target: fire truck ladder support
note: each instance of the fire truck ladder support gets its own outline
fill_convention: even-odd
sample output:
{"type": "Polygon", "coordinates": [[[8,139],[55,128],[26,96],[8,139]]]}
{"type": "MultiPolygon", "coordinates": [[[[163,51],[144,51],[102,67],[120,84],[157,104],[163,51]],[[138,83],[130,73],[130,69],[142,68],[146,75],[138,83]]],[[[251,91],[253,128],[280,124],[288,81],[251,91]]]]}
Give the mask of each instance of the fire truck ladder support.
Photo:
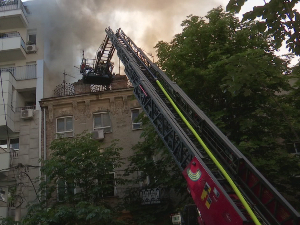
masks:
{"type": "Polygon", "coordinates": [[[238,224],[291,225],[300,225],[300,215],[276,190],[248,160],[226,137],[179,87],[166,76],[144,53],[141,49],[137,47],[131,39],[119,28],[115,34],[109,27],[106,31],[108,38],[116,49],[119,57],[125,67],[125,71],[134,88],[134,93],[161,138],[173,156],[174,160],[183,172],[190,164],[196,158],[201,165],[207,175],[212,179],[213,183],[218,189],[224,195],[229,206],[235,210],[239,222],[230,221],[234,224],[238,224]]]}
{"type": "Polygon", "coordinates": [[[231,186],[238,197],[249,214],[252,220],[254,221],[255,225],[261,225],[261,224],[247,202],[245,200],[243,196],[236,185],[235,184],[226,171],[218,161],[216,158],[208,148],[200,137],[195,130],[187,120],[185,117],[176,105],[172,99],[158,80],[156,80],[156,81],[158,85],[164,93],[176,111],[180,116],[185,123],[195,136],[199,142],[218,168],[222,173],[231,186]]]}

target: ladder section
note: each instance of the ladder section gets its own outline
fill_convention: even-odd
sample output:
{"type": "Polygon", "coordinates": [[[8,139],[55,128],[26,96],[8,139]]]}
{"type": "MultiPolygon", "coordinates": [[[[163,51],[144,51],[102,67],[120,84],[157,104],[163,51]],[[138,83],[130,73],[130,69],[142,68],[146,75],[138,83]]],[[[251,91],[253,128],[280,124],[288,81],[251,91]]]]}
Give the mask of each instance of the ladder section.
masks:
{"type": "MultiPolygon", "coordinates": [[[[151,73],[145,65],[148,61],[145,57],[143,61],[139,59],[143,57],[143,55],[131,40],[128,36],[123,36],[126,34],[122,33],[119,37],[119,41],[131,52],[131,56],[135,58],[140,69],[150,82],[155,89],[155,91],[163,101],[164,103],[175,117],[177,123],[184,131],[196,147],[198,152],[200,152],[203,156],[202,160],[211,172],[216,178],[232,200],[236,206],[240,211],[244,214],[245,218],[248,218],[249,222],[251,221],[248,214],[241,203],[239,199],[235,194],[233,190],[217,167],[216,165],[208,155],[194,135],[187,126],[178,115],[177,113],[168,100],[165,95],[156,83],[155,77],[151,73]]],[[[256,216],[260,217],[259,215],[256,216]]]]}
{"type": "MultiPolygon", "coordinates": [[[[141,69],[155,88],[154,79],[157,78],[163,85],[174,101],[197,132],[205,142],[225,168],[228,173],[232,174],[232,177],[236,177],[236,181],[246,195],[249,202],[252,202],[253,210],[260,213],[259,217],[263,220],[265,224],[300,225],[300,218],[299,214],[263,176],[227,138],[175,83],[170,80],[143,52],[143,51],[136,46],[130,38],[125,35],[123,31],[119,30],[119,35],[124,43],[126,43],[128,49],[131,49],[131,53],[138,63],[141,69]]],[[[178,121],[178,124],[183,127],[189,137],[197,147],[205,159],[206,156],[196,143],[188,130],[185,129],[185,125],[178,121]]],[[[156,90],[163,99],[157,87],[156,90]]],[[[210,167],[211,171],[215,172],[214,168],[210,167]]],[[[211,165],[207,161],[205,165],[211,165]]],[[[233,199],[237,197],[230,195],[233,199]]],[[[237,205],[241,204],[237,201],[237,205]]],[[[166,106],[169,103],[165,102],[166,106]]]]}
{"type": "Polygon", "coordinates": [[[102,74],[102,71],[103,69],[110,73],[112,73],[114,65],[111,63],[111,60],[115,50],[115,48],[111,41],[109,39],[107,35],[106,35],[104,40],[100,46],[96,54],[96,60],[94,68],[96,74],[102,74]],[[104,67],[106,68],[103,68],[104,67]]]}
{"type": "MultiPolygon", "coordinates": [[[[145,112],[149,117],[159,135],[169,149],[179,167],[184,170],[194,156],[198,156],[197,158],[217,186],[221,189],[227,200],[239,215],[245,223],[250,221],[246,219],[247,214],[243,215],[243,211],[242,207],[238,208],[237,206],[227,193],[226,191],[233,192],[224,189],[225,185],[221,185],[219,181],[225,183],[224,179],[198,142],[191,141],[192,137],[192,133],[187,128],[170,104],[166,99],[165,96],[157,86],[154,79],[143,65],[136,58],[137,51],[134,51],[128,43],[134,44],[130,39],[124,40],[120,34],[118,29],[116,36],[111,29],[107,27],[106,31],[116,48],[118,55],[125,66],[125,72],[132,83],[134,87],[134,92],[145,112]],[[167,114],[163,115],[166,110],[167,114]],[[206,164],[210,166],[209,169],[206,164]]],[[[230,187],[228,184],[226,188],[230,187]]]]}

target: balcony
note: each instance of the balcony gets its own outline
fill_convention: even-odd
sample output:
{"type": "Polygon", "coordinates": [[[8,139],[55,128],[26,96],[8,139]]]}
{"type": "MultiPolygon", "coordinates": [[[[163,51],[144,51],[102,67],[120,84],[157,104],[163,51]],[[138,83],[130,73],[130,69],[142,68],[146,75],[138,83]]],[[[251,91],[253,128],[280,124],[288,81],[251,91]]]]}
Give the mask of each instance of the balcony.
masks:
{"type": "Polygon", "coordinates": [[[4,101],[0,104],[0,136],[6,136],[11,133],[14,129],[14,120],[13,122],[14,114],[12,104],[13,102],[14,104],[14,98],[12,95],[13,91],[13,87],[17,86],[16,85],[16,81],[13,77],[10,72],[1,71],[2,85],[2,91],[3,95],[2,96],[4,101]]]}
{"type": "Polygon", "coordinates": [[[5,30],[9,29],[22,28],[26,28],[28,25],[28,21],[26,17],[27,13],[21,0],[0,0],[0,22],[1,26],[0,29],[5,30]]]}
{"type": "Polygon", "coordinates": [[[142,205],[146,205],[159,204],[161,203],[161,199],[160,190],[159,188],[154,188],[150,189],[142,189],[140,192],[140,196],[142,200],[142,205]]]}
{"type": "Polygon", "coordinates": [[[10,154],[9,150],[4,148],[0,147],[0,173],[4,172],[9,170],[10,164],[10,154]]]}
{"type": "Polygon", "coordinates": [[[32,79],[36,79],[37,78],[36,65],[37,64],[33,64],[31,65],[22,66],[16,67],[12,67],[0,68],[1,71],[4,72],[9,72],[14,77],[16,81],[32,79]]]}
{"type": "MultiPolygon", "coordinates": [[[[26,52],[25,50],[26,46],[24,41],[18,32],[11,32],[7,33],[0,33],[0,62],[12,61],[17,60],[21,60],[26,58],[26,52]]],[[[0,23],[1,25],[1,20],[0,23]]]]}

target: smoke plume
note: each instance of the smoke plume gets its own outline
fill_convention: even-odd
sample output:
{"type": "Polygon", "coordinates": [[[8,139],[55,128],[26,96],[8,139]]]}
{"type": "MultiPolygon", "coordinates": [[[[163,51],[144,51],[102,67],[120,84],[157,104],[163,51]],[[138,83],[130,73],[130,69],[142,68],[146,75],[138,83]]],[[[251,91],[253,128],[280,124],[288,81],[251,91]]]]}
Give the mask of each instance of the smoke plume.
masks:
{"type": "MultiPolygon", "coordinates": [[[[61,83],[63,79],[63,71],[79,79],[81,78],[78,70],[73,66],[79,66],[83,49],[87,58],[94,58],[97,50],[105,36],[105,28],[109,26],[114,30],[121,27],[126,34],[141,48],[146,52],[155,55],[154,45],[160,40],[169,41],[177,33],[181,32],[180,25],[183,20],[190,14],[204,16],[211,9],[225,3],[224,0],[214,0],[210,1],[200,0],[147,0],[143,1],[139,0],[34,0],[37,4],[32,4],[32,15],[39,15],[42,19],[45,42],[45,59],[49,72],[48,77],[44,80],[48,83],[45,97],[50,97],[56,85],[61,83]]],[[[67,76],[66,82],[75,82],[74,78],[67,76]]],[[[114,63],[118,68],[118,62],[114,63]]]]}

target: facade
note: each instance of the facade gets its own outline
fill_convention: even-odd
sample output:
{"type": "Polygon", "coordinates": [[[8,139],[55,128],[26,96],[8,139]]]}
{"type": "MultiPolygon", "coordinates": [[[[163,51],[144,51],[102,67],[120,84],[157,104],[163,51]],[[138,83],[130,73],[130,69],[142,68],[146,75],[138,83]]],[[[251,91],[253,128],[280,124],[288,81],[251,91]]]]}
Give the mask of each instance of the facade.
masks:
{"type": "MultiPolygon", "coordinates": [[[[93,138],[102,142],[104,147],[110,144],[112,140],[119,139],[118,146],[122,147],[121,158],[127,159],[132,153],[132,147],[140,140],[141,128],[141,123],[136,122],[135,119],[138,115],[141,109],[139,104],[133,95],[133,89],[127,86],[128,82],[126,76],[117,76],[111,86],[111,90],[103,91],[101,86],[86,85],[79,82],[75,83],[58,86],[55,92],[56,96],[42,99],[40,103],[42,114],[42,141],[41,156],[45,159],[49,158],[51,151],[49,147],[53,140],[60,136],[71,138],[85,131],[91,132],[93,138]]],[[[128,165],[125,160],[124,165],[116,171],[111,172],[116,177],[123,176],[124,170],[128,165]]],[[[115,186],[112,195],[116,197],[122,197],[123,187],[115,186]]]]}
{"type": "MultiPolygon", "coordinates": [[[[71,137],[84,131],[92,132],[94,138],[106,144],[110,144],[113,139],[119,139],[119,146],[123,148],[121,158],[128,158],[132,153],[131,147],[139,141],[141,132],[141,124],[134,121],[142,109],[133,95],[133,91],[128,84],[127,77],[118,75],[107,92],[102,86],[86,85],[79,82],[59,85],[54,89],[54,97],[45,90],[53,88],[48,84],[51,79],[45,61],[45,46],[49,47],[45,40],[41,17],[34,2],[23,2],[19,0],[0,0],[0,116],[0,218],[12,217],[18,222],[27,212],[26,207],[28,203],[38,201],[36,191],[39,185],[37,177],[41,176],[40,169],[41,165],[39,158],[47,159],[50,153],[49,148],[51,142],[59,135],[71,137]]],[[[122,197],[123,187],[115,187],[111,194],[117,198],[122,197]]],[[[122,176],[124,170],[127,166],[126,162],[121,169],[112,172],[114,177],[122,176]]]]}
{"type": "Polygon", "coordinates": [[[0,104],[0,217],[13,216],[17,222],[26,214],[26,207],[27,203],[36,199],[35,191],[33,186],[38,186],[34,179],[39,176],[40,141],[41,143],[40,128],[41,121],[39,103],[43,96],[44,62],[44,41],[42,28],[39,20],[31,11],[30,5],[26,5],[20,0],[0,0],[0,76],[1,99],[0,104]]]}

